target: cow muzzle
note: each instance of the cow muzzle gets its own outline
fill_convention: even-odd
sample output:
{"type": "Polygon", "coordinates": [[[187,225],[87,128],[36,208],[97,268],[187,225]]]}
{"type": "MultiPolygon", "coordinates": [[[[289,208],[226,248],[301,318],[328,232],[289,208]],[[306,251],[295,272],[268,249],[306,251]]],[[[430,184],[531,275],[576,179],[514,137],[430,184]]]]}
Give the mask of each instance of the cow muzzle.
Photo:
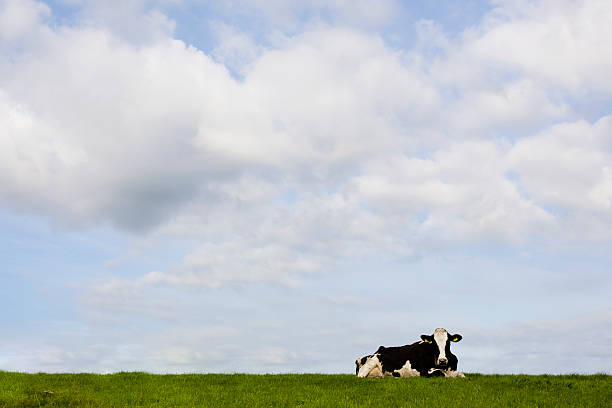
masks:
{"type": "Polygon", "coordinates": [[[447,366],[448,364],[448,359],[446,358],[442,358],[438,359],[438,365],[441,366],[447,366]]]}

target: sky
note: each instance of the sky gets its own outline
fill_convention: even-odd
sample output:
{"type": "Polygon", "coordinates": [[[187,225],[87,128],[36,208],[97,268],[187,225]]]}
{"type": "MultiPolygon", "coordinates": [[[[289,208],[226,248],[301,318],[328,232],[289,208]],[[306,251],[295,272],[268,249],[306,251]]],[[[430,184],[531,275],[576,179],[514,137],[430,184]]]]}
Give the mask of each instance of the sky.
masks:
{"type": "Polygon", "coordinates": [[[0,370],[32,372],[88,372],[145,371],[159,373],[354,373],[354,360],[383,346],[409,344],[441,327],[464,338],[453,346],[461,371],[487,373],[612,373],[612,81],[612,3],[606,0],[379,1],[353,0],[107,0],[0,0],[0,370]]]}

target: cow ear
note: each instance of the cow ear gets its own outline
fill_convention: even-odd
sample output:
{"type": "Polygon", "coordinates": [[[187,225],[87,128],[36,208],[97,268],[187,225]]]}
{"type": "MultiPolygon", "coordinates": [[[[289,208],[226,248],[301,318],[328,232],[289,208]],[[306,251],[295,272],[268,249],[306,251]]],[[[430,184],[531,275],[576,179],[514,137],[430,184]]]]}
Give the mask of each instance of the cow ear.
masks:
{"type": "Polygon", "coordinates": [[[459,342],[462,338],[463,337],[459,334],[455,334],[451,336],[450,340],[453,342],[459,342]]]}
{"type": "Polygon", "coordinates": [[[433,336],[423,335],[421,335],[421,338],[423,342],[428,343],[432,343],[433,341],[433,336]]]}

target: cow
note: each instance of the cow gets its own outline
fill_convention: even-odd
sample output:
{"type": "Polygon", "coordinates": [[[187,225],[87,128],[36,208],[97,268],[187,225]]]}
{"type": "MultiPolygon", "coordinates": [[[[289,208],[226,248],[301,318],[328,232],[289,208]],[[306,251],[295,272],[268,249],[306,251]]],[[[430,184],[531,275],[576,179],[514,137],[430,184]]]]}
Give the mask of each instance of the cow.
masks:
{"type": "Polygon", "coordinates": [[[421,341],[408,345],[393,347],[380,346],[375,353],[356,360],[356,376],[361,377],[413,377],[417,376],[432,377],[439,376],[464,378],[464,374],[457,371],[458,358],[450,350],[450,342],[459,342],[463,337],[458,334],[450,335],[444,328],[437,328],[432,335],[421,335],[421,341]]]}

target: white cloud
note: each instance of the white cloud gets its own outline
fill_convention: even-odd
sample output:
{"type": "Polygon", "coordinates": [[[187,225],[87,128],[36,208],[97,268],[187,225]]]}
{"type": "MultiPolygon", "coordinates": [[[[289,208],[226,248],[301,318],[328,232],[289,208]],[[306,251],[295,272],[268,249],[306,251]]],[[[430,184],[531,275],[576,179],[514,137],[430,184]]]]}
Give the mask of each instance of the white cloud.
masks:
{"type": "Polygon", "coordinates": [[[62,186],[55,183],[55,174],[70,172],[87,160],[87,153],[78,147],[70,144],[62,138],[61,130],[50,123],[36,117],[22,105],[9,98],[4,92],[0,91],[0,128],[4,130],[0,134],[0,142],[4,148],[0,152],[0,179],[3,186],[3,200],[8,202],[15,201],[22,203],[23,207],[35,211],[45,211],[43,202],[52,207],[58,206],[66,198],[61,196],[66,193],[62,186]]]}
{"type": "MultiPolygon", "coordinates": [[[[42,50],[24,58],[4,62],[0,108],[4,112],[3,155],[3,200],[8,207],[47,214],[53,219],[76,225],[109,223],[134,232],[160,228],[157,234],[192,235],[202,243],[172,269],[150,274],[144,281],[213,287],[244,282],[281,282],[294,286],[301,276],[328,269],[334,260],[369,250],[411,256],[440,244],[459,245],[491,240],[521,245],[529,236],[555,233],[561,226],[583,231],[582,220],[609,219],[609,146],[602,144],[608,132],[603,119],[597,124],[599,144],[585,145],[576,138],[562,144],[550,136],[565,126],[589,129],[588,123],[559,125],[532,137],[529,132],[572,114],[566,103],[556,100],[535,76],[505,79],[492,86],[487,80],[472,89],[458,83],[449,84],[446,74],[408,53],[390,49],[381,38],[353,30],[319,26],[279,42],[273,50],[257,46],[248,37],[224,25],[218,26],[229,43],[219,43],[217,59],[237,57],[236,66],[244,66],[243,80],[235,81],[224,66],[197,50],[171,38],[169,29],[139,45],[104,22],[104,12],[89,4],[84,12],[100,14],[100,25],[50,30],[38,19],[42,50]],[[517,142],[487,139],[508,131],[523,132],[517,142]],[[550,206],[562,205],[569,215],[546,212],[550,206]],[[554,170],[554,177],[540,169],[554,170]]],[[[464,36],[461,46],[479,74],[485,54],[470,51],[493,31],[515,20],[489,21],[481,33],[464,36]]],[[[452,51],[453,42],[433,26],[423,36],[435,36],[448,66],[462,66],[463,60],[452,51]]],[[[138,14],[145,5],[134,1],[126,6],[138,14]]]]}
{"type": "Polygon", "coordinates": [[[461,52],[467,53],[472,60],[480,61],[480,68],[489,67],[495,70],[508,71],[528,76],[544,83],[564,88],[584,99],[591,92],[604,92],[609,95],[612,90],[610,83],[606,79],[612,67],[612,57],[609,52],[609,40],[612,36],[612,12],[607,1],[603,0],[589,1],[546,1],[502,1],[487,23],[482,26],[484,31],[475,33],[467,42],[461,52]]]}
{"type": "Polygon", "coordinates": [[[44,53],[27,57],[16,62],[5,61],[2,68],[7,74],[3,79],[2,107],[9,131],[2,134],[16,146],[36,143],[37,148],[7,152],[12,157],[5,164],[15,163],[15,167],[5,169],[6,185],[18,187],[20,194],[5,190],[5,197],[14,208],[28,208],[27,202],[34,202],[41,207],[61,205],[61,211],[47,210],[61,220],[77,224],[109,219],[115,224],[130,229],[146,228],[160,221],[170,209],[188,197],[197,194],[199,178],[216,167],[193,147],[192,140],[196,133],[202,105],[231,86],[233,81],[226,70],[198,51],[186,48],[182,42],[168,40],[151,47],[135,48],[123,43],[117,43],[103,31],[68,29],[45,35],[48,47],[44,53]],[[41,159],[43,151],[46,157],[60,157],[57,163],[41,159]],[[23,167],[28,162],[37,163],[37,167],[23,167]],[[40,137],[47,141],[39,147],[40,137]]]}
{"type": "Polygon", "coordinates": [[[402,63],[400,56],[386,48],[380,39],[368,37],[351,30],[321,29],[292,39],[282,48],[264,53],[255,61],[234,101],[239,101],[228,114],[240,116],[240,121],[231,120],[227,115],[219,116],[217,121],[207,121],[200,126],[198,138],[201,147],[248,160],[283,166],[306,165],[327,166],[386,149],[397,142],[397,132],[408,132],[407,126],[417,119],[430,115],[437,102],[437,92],[427,85],[420,74],[402,63]]]}
{"type": "Polygon", "coordinates": [[[104,30],[120,38],[133,44],[150,44],[166,38],[172,35],[175,29],[176,23],[157,8],[167,3],[171,3],[175,0],[161,0],[157,1],[139,0],[108,0],[104,1],[88,0],[79,0],[79,24],[85,27],[104,30]]]}
{"type": "Polygon", "coordinates": [[[577,223],[568,229],[578,236],[585,234],[602,239],[610,239],[610,227],[612,220],[612,182],[611,178],[612,160],[612,120],[608,115],[593,124],[582,121],[556,125],[532,137],[521,140],[513,147],[509,157],[513,169],[519,176],[521,185],[533,199],[566,216],[568,221],[577,223]]]}
{"type": "Polygon", "coordinates": [[[505,176],[509,170],[505,158],[506,148],[487,142],[463,142],[434,153],[430,159],[421,159],[398,156],[372,166],[364,175],[356,179],[356,188],[365,201],[377,207],[378,211],[402,217],[411,217],[413,221],[413,234],[425,236],[427,241],[438,240],[459,245],[475,240],[501,239],[511,242],[520,242],[536,231],[553,226],[554,220],[552,216],[521,195],[516,184],[505,176]]]}
{"type": "Polygon", "coordinates": [[[49,7],[43,3],[31,0],[2,0],[0,3],[0,50],[8,56],[15,52],[18,53],[24,50],[35,50],[38,46],[40,37],[50,30],[43,23],[51,14],[49,7]]]}
{"type": "Polygon", "coordinates": [[[166,270],[149,273],[136,280],[114,280],[95,287],[95,292],[103,293],[103,297],[115,293],[119,294],[126,290],[141,291],[146,287],[162,285],[197,288],[216,288],[224,286],[240,287],[253,284],[272,284],[298,288],[304,278],[319,276],[332,270],[337,263],[348,257],[358,258],[370,255],[377,250],[392,256],[404,255],[410,248],[404,247],[405,242],[390,229],[390,222],[359,208],[359,203],[339,194],[334,194],[326,198],[299,199],[295,204],[276,201],[276,194],[267,200],[258,202],[245,201],[241,198],[234,202],[226,201],[222,208],[191,208],[195,212],[206,212],[205,216],[179,217],[159,233],[177,236],[192,235],[204,242],[184,256],[180,263],[166,270]],[[239,208],[249,208],[246,212],[240,214],[239,208]]]}
{"type": "Polygon", "coordinates": [[[234,27],[221,22],[217,22],[211,25],[217,39],[217,44],[212,52],[215,59],[229,68],[234,70],[241,75],[245,75],[248,71],[251,65],[264,50],[263,46],[256,44],[254,40],[246,33],[240,31],[234,27]]]}
{"type": "Polygon", "coordinates": [[[291,277],[296,273],[312,273],[318,269],[319,265],[312,260],[280,244],[254,245],[248,242],[236,242],[217,244],[207,243],[185,257],[179,270],[171,274],[153,272],[143,277],[143,283],[150,284],[164,284],[183,285],[189,287],[196,287],[201,286],[211,288],[235,284],[240,285],[265,282],[278,283],[292,286],[296,286],[296,279],[291,277]]]}
{"type": "Polygon", "coordinates": [[[161,224],[192,199],[203,198],[218,185],[259,168],[321,179],[358,168],[358,160],[374,152],[383,152],[392,146],[413,144],[410,138],[400,141],[395,137],[418,119],[430,115],[437,102],[436,92],[421,77],[380,41],[349,30],[324,29],[291,39],[283,48],[265,53],[255,62],[243,84],[235,81],[223,66],[182,42],[167,39],[139,47],[123,42],[102,29],[64,28],[44,33],[44,51],[2,64],[3,107],[7,117],[15,117],[16,108],[31,125],[4,134],[17,144],[35,143],[37,132],[51,139],[44,154],[61,158],[58,166],[39,159],[41,148],[20,150],[21,160],[15,161],[15,152],[5,164],[19,166],[25,162],[38,162],[36,169],[5,168],[6,186],[19,186],[19,194],[6,190],[4,198],[12,208],[28,208],[24,201],[35,202],[39,211],[48,213],[61,221],[78,225],[108,221],[124,229],[139,231],[161,224]]]}
{"type": "Polygon", "coordinates": [[[51,15],[49,7],[43,3],[31,0],[3,0],[0,4],[0,33],[4,41],[14,41],[28,34],[32,30],[36,30],[40,28],[40,22],[51,15]]]}
{"type": "Polygon", "coordinates": [[[524,78],[517,81],[504,83],[500,90],[498,87],[488,87],[484,89],[467,90],[461,100],[450,108],[450,126],[459,133],[471,136],[484,136],[488,137],[506,134],[512,132],[530,130],[547,122],[557,120],[566,117],[572,110],[564,103],[555,103],[545,89],[532,80],[524,78]]]}

